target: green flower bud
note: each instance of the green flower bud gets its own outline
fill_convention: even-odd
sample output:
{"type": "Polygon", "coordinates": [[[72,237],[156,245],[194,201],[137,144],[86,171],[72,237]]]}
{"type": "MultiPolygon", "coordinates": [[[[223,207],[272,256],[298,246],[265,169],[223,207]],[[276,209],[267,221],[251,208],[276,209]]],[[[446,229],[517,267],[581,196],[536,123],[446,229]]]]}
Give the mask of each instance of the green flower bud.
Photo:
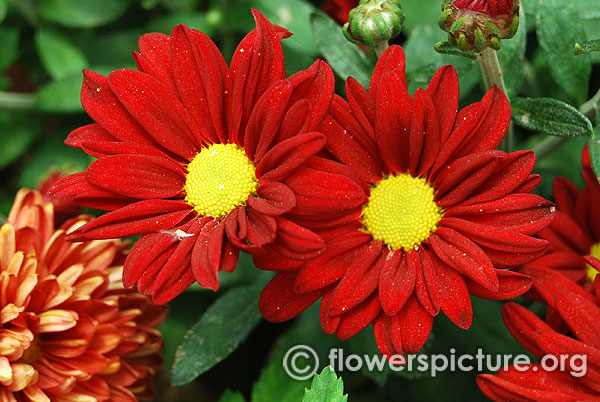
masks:
{"type": "Polygon", "coordinates": [[[344,25],[343,30],[347,39],[354,43],[362,44],[373,47],[380,41],[387,41],[399,35],[405,18],[404,13],[398,0],[361,0],[358,6],[350,11],[349,18],[349,22],[344,25]],[[350,26],[351,34],[347,31],[350,26]]]}
{"type": "Polygon", "coordinates": [[[514,36],[518,28],[519,22],[519,0],[443,0],[442,13],[438,20],[439,26],[448,33],[449,42],[463,51],[471,51],[480,52],[489,47],[496,50],[500,49],[500,41],[514,36]]]}

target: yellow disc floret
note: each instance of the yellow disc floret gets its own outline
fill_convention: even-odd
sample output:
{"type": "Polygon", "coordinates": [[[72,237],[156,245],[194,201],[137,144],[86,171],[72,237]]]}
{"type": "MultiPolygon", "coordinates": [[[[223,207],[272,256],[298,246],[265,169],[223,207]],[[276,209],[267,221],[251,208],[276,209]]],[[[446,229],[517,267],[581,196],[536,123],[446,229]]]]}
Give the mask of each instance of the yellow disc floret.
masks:
{"type": "Polygon", "coordinates": [[[236,207],[245,203],[249,196],[256,191],[258,184],[255,174],[255,166],[248,158],[244,150],[234,144],[213,144],[196,155],[188,166],[188,172],[184,189],[186,202],[192,206],[200,216],[210,216],[218,218],[224,217],[236,207]]]}
{"type": "Polygon", "coordinates": [[[363,208],[362,219],[364,229],[372,235],[374,239],[383,241],[393,250],[402,248],[407,251],[411,250],[429,237],[432,232],[437,228],[437,224],[442,217],[442,209],[434,202],[434,188],[428,184],[424,178],[415,178],[408,174],[399,174],[384,178],[373,187],[367,205],[363,208]]]}
{"type": "MultiPolygon", "coordinates": [[[[591,266],[592,265],[587,264],[587,276],[589,281],[593,283],[598,273],[598,270],[591,266]]],[[[596,243],[591,246],[589,254],[593,257],[600,259],[600,243],[596,243]]]]}

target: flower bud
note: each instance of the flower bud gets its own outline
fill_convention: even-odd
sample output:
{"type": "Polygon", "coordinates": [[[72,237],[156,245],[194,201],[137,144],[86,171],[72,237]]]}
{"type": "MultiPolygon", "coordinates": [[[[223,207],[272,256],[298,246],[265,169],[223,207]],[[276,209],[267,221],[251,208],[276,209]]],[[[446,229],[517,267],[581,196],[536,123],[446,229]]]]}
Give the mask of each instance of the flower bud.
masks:
{"type": "Polygon", "coordinates": [[[496,50],[500,49],[500,40],[513,37],[518,29],[519,21],[519,0],[443,0],[442,13],[438,21],[440,27],[448,33],[450,43],[463,51],[473,50],[478,53],[489,47],[496,50]]]}
{"type": "Polygon", "coordinates": [[[344,25],[343,30],[347,39],[353,42],[363,44],[369,46],[375,46],[378,41],[387,41],[399,35],[404,21],[405,15],[398,0],[361,0],[358,6],[350,11],[349,18],[349,22],[344,25]],[[350,26],[351,34],[347,31],[350,26]]]}

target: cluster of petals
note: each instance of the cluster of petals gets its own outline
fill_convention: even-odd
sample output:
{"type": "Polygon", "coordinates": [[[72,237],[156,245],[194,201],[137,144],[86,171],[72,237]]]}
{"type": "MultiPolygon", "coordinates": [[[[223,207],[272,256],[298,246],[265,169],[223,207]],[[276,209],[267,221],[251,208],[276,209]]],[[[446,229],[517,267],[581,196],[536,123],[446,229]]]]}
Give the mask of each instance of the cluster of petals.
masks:
{"type": "Polygon", "coordinates": [[[123,288],[121,280],[125,243],[114,240],[96,240],[79,243],[65,241],[66,232],[85,223],[87,219],[83,216],[69,220],[58,230],[54,229],[53,206],[49,203],[43,203],[40,193],[29,190],[20,190],[6,222],[0,229],[0,401],[132,401],[154,397],[152,382],[162,362],[159,352],[162,342],[161,334],[154,328],[163,320],[165,309],[152,304],[147,297],[123,288]]]}
{"type": "Polygon", "coordinates": [[[363,206],[329,215],[318,214],[296,217],[297,221],[321,236],[327,242],[324,251],[317,257],[307,262],[291,260],[280,254],[272,253],[255,258],[258,268],[279,271],[261,294],[260,310],[268,320],[277,322],[291,319],[321,297],[321,322],[326,333],[335,334],[341,339],[348,339],[372,323],[376,341],[382,353],[389,356],[403,352],[414,353],[421,349],[430,334],[434,318],[442,310],[459,328],[468,329],[473,317],[470,295],[501,301],[526,293],[532,282],[527,276],[512,270],[542,255],[548,247],[548,241],[531,236],[550,223],[554,213],[553,203],[529,192],[539,183],[539,176],[530,174],[534,163],[534,154],[529,151],[506,153],[496,149],[506,133],[510,120],[510,105],[504,95],[495,86],[478,102],[459,110],[459,86],[455,70],[449,65],[438,70],[426,89],[418,89],[412,97],[408,93],[404,69],[405,63],[403,49],[392,45],[379,59],[367,91],[351,77],[346,82],[347,101],[335,95],[326,119],[318,129],[327,136],[328,159],[319,159],[318,163],[351,177],[359,184],[367,199],[374,185],[390,175],[403,174],[425,179],[435,192],[435,202],[443,211],[442,217],[427,239],[407,251],[401,248],[394,250],[382,241],[375,240],[361,222],[363,206]]]}
{"type": "Polygon", "coordinates": [[[315,130],[324,118],[332,98],[335,84],[332,70],[321,60],[286,79],[281,40],[291,34],[284,29],[273,25],[261,14],[253,9],[256,28],[239,43],[229,67],[211,39],[203,33],[181,25],[174,28],[170,36],[156,33],[143,35],[139,41],[140,52],[134,54],[138,70],[117,70],[106,76],[85,70],[81,99],[85,110],[96,123],[79,128],[70,134],[66,142],[97,158],[85,171],[68,177],[56,184],[52,191],[54,197],[72,197],[79,205],[110,211],[68,235],[71,240],[111,238],[142,235],[127,257],[123,277],[126,287],[135,284],[141,293],[151,295],[154,302],[163,304],[175,297],[196,281],[202,286],[215,290],[219,288],[218,272],[235,270],[240,250],[252,254],[259,254],[271,249],[291,259],[306,259],[318,254],[324,244],[321,238],[288,218],[289,213],[302,213],[306,203],[325,212],[340,208],[352,208],[364,202],[360,188],[349,178],[329,172],[324,168],[308,166],[310,159],[324,148],[325,136],[315,130]],[[214,144],[237,144],[254,166],[258,188],[224,217],[202,216],[186,200],[184,192],[189,164],[199,152],[214,144]],[[328,186],[325,193],[315,182],[328,186]]]}
{"type": "Polygon", "coordinates": [[[582,155],[582,169],[585,186],[580,192],[569,179],[562,177],[556,178],[553,183],[553,189],[557,212],[554,219],[549,225],[538,233],[539,237],[548,240],[550,245],[547,253],[533,262],[526,264],[522,272],[527,273],[532,270],[546,268],[556,271],[587,288],[591,290],[591,275],[588,274],[595,269],[588,263],[592,257],[600,257],[600,247],[597,252],[594,245],[600,245],[600,213],[598,209],[600,202],[600,186],[591,166],[588,147],[585,146],[582,155]]]}
{"type": "Polygon", "coordinates": [[[477,383],[486,396],[495,401],[538,401],[542,402],[559,401],[593,401],[600,400],[600,277],[596,278],[591,294],[555,270],[537,268],[532,274],[534,284],[540,289],[544,288],[543,299],[561,320],[560,329],[551,323],[546,323],[524,307],[514,303],[507,303],[503,309],[503,317],[507,327],[514,337],[534,355],[539,358],[552,354],[562,365],[551,371],[539,363],[534,363],[518,367],[510,366],[499,371],[495,375],[485,374],[477,376],[477,383]]]}
{"type": "Polygon", "coordinates": [[[322,10],[334,19],[338,24],[342,25],[349,21],[349,14],[351,10],[359,5],[359,0],[327,0],[322,6],[322,10]]]}

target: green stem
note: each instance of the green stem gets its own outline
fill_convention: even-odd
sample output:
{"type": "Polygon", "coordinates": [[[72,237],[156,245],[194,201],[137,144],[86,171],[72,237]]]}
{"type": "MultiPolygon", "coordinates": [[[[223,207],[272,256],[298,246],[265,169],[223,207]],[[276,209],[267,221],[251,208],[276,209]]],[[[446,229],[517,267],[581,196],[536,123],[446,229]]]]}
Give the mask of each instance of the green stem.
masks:
{"type": "MultiPolygon", "coordinates": [[[[486,48],[481,52],[477,54],[477,58],[480,64],[485,86],[488,91],[494,84],[506,95],[506,89],[502,75],[502,71],[497,56],[496,51],[490,48],[486,48]]],[[[511,121],[508,131],[500,145],[500,149],[506,152],[510,152],[513,147],[513,134],[512,123],[511,121]]]]}
{"type": "Polygon", "coordinates": [[[600,103],[600,89],[592,98],[591,98],[580,106],[579,111],[587,117],[593,122],[595,121],[597,110],[600,103]]]}
{"type": "Polygon", "coordinates": [[[30,93],[22,93],[12,92],[0,91],[0,108],[11,109],[33,109],[35,101],[35,95],[30,93]]]}
{"type": "Polygon", "coordinates": [[[378,41],[375,44],[374,50],[377,57],[378,58],[380,58],[383,53],[388,49],[389,45],[388,41],[382,40],[378,41]]]}
{"type": "Polygon", "coordinates": [[[540,161],[551,154],[563,145],[567,141],[569,137],[564,137],[548,135],[541,141],[537,145],[533,147],[532,151],[536,154],[536,161],[540,161]]]}

